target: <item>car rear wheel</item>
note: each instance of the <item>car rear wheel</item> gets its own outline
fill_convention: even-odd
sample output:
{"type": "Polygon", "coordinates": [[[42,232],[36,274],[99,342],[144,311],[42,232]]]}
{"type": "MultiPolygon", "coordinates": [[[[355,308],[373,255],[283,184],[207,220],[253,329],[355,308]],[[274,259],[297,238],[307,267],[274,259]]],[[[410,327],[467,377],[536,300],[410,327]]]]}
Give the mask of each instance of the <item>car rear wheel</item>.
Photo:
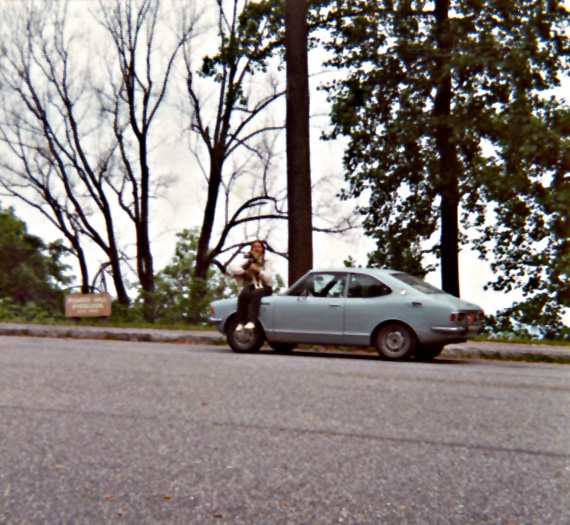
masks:
{"type": "Polygon", "coordinates": [[[257,352],[263,344],[264,340],[263,332],[258,322],[256,324],[254,329],[243,329],[239,331],[236,330],[238,323],[235,317],[229,321],[226,333],[227,342],[234,352],[242,353],[257,352]]]}
{"type": "Polygon", "coordinates": [[[443,345],[438,345],[434,346],[421,346],[417,348],[414,355],[417,360],[422,361],[428,361],[432,360],[436,357],[441,353],[443,349],[443,345]]]}
{"type": "Polygon", "coordinates": [[[390,323],[381,327],[376,334],[374,340],[374,346],[381,357],[392,360],[404,360],[410,358],[414,352],[416,345],[416,341],[414,333],[409,328],[402,324],[396,323],[390,323]]]}
{"type": "Polygon", "coordinates": [[[268,342],[269,345],[275,352],[280,353],[289,353],[294,350],[297,346],[297,344],[291,343],[274,343],[268,342]]]}

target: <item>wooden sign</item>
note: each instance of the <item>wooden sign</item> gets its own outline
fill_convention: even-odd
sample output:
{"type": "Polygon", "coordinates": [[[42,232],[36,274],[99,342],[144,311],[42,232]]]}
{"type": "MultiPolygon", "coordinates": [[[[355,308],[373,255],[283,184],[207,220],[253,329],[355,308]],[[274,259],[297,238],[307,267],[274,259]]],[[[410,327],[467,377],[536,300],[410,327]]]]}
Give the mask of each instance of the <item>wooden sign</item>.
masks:
{"type": "Polygon", "coordinates": [[[70,294],[65,297],[65,313],[66,317],[76,318],[83,317],[109,317],[111,313],[111,299],[110,294],[106,293],[90,294],[70,294]]]}

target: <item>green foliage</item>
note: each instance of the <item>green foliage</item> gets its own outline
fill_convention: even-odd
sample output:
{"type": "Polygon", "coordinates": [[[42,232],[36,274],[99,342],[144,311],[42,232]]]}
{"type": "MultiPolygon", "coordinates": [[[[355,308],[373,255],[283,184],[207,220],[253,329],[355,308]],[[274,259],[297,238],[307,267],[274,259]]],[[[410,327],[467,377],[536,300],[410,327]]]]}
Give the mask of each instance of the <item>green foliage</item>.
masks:
{"type": "MultiPolygon", "coordinates": [[[[153,296],[155,307],[155,322],[173,324],[179,323],[196,324],[207,322],[209,311],[209,305],[213,300],[237,294],[237,287],[234,281],[230,281],[217,270],[210,268],[206,280],[194,277],[199,233],[197,229],[192,230],[184,230],[179,234],[174,256],[170,264],[157,274],[155,282],[156,290],[153,296]]],[[[141,296],[129,315],[136,317],[137,307],[141,305],[141,296]]]]}
{"type": "Polygon", "coordinates": [[[285,282],[283,278],[279,274],[275,274],[275,282],[273,290],[273,294],[277,294],[286,289],[285,282]]]}
{"type": "Polygon", "coordinates": [[[570,17],[562,1],[521,0],[466,2],[452,0],[446,22],[438,24],[434,12],[443,2],[342,0],[332,2],[328,17],[332,37],[323,41],[332,54],[330,65],[343,71],[338,80],[326,86],[333,105],[331,139],[344,134],[349,140],[344,159],[348,189],[341,197],[348,198],[370,195],[369,203],[361,208],[366,233],[376,240],[378,248],[370,257],[370,263],[400,268],[421,275],[425,253],[440,254],[441,244],[429,244],[441,226],[440,205],[457,184],[464,243],[470,234],[475,248],[490,262],[497,278],[489,285],[497,291],[523,290],[530,303],[516,306],[525,319],[537,314],[545,325],[560,329],[550,316],[560,319],[560,305],[570,306],[569,280],[570,270],[570,223],[567,211],[570,200],[570,107],[552,95],[552,90],[560,87],[560,76],[568,71],[570,50],[568,24],[570,17]],[[449,115],[437,112],[442,83],[449,76],[450,85],[449,115]],[[442,141],[453,162],[442,167],[442,141]]]}
{"type": "Polygon", "coordinates": [[[564,314],[564,307],[557,301],[553,300],[546,293],[540,293],[527,300],[517,303],[493,316],[488,316],[485,322],[487,332],[493,335],[509,334],[513,336],[529,339],[552,341],[570,341],[570,328],[563,323],[561,319],[564,314]]]}
{"type": "Polygon", "coordinates": [[[10,297],[0,299],[0,320],[5,321],[22,322],[51,323],[55,321],[61,321],[65,319],[63,308],[58,305],[54,308],[50,306],[42,306],[30,301],[23,305],[14,302],[10,297]]]}
{"type": "Polygon", "coordinates": [[[45,309],[31,301],[25,304],[20,304],[16,303],[9,297],[0,298],[0,320],[4,321],[27,322],[50,322],[66,318],[61,309],[45,309]]]}
{"type": "Polygon", "coordinates": [[[28,233],[25,223],[15,216],[12,208],[0,211],[0,296],[1,302],[0,311],[2,316],[19,317],[29,320],[58,313],[63,310],[63,293],[60,286],[70,283],[71,279],[65,274],[69,267],[61,262],[61,257],[66,253],[66,249],[60,241],[47,245],[38,237],[28,233]]]}
{"type": "Polygon", "coordinates": [[[348,257],[348,258],[343,261],[344,265],[344,267],[349,268],[353,268],[357,266],[356,261],[350,254],[348,257]]]}
{"type": "Polygon", "coordinates": [[[378,249],[368,254],[368,267],[391,268],[404,271],[423,279],[432,268],[431,266],[425,267],[422,263],[422,257],[417,243],[411,245],[405,242],[398,243],[398,240],[403,241],[397,238],[384,249],[378,249]]]}
{"type": "MultiPolygon", "coordinates": [[[[144,315],[145,304],[142,298],[144,292],[140,291],[137,300],[132,302],[128,305],[121,304],[117,301],[112,301],[112,313],[111,320],[119,326],[129,325],[130,326],[152,326],[152,323],[148,322],[144,315]]],[[[86,318],[85,317],[84,322],[90,318],[86,318]]]]}
{"type": "MultiPolygon", "coordinates": [[[[285,57],[285,2],[281,0],[260,0],[246,2],[240,15],[236,32],[233,37],[223,35],[219,53],[212,57],[205,57],[202,69],[202,74],[222,79],[219,65],[231,65],[240,57],[248,60],[250,71],[266,71],[270,59],[275,56],[285,57]]],[[[310,31],[323,27],[323,16],[324,10],[331,0],[308,0],[308,18],[307,23],[310,31]]],[[[309,47],[314,47],[319,44],[317,38],[310,38],[309,47]]]]}
{"type": "Polygon", "coordinates": [[[210,77],[219,83],[231,82],[227,86],[226,97],[224,103],[225,107],[242,106],[246,107],[248,103],[247,95],[243,90],[242,84],[244,75],[267,71],[268,62],[280,46],[281,33],[279,29],[283,12],[282,2],[274,0],[266,0],[259,2],[248,2],[244,7],[236,26],[227,24],[227,20],[223,11],[220,12],[219,37],[220,41],[217,54],[203,58],[200,74],[205,77],[210,77]],[[235,74],[240,63],[243,71],[239,76],[235,74]]]}

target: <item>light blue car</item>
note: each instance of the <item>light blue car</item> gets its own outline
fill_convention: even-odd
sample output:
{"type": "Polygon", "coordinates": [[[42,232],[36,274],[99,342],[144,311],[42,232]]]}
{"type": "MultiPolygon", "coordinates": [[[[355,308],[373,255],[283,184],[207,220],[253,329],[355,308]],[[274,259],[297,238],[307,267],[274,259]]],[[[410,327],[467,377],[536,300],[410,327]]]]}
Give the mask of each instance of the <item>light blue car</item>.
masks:
{"type": "Polygon", "coordinates": [[[276,351],[289,352],[299,344],[309,344],[375,347],[381,357],[392,360],[404,360],[413,356],[421,360],[429,360],[437,356],[446,344],[462,342],[482,332],[484,313],[479,306],[450,295],[411,275],[399,271],[365,268],[343,268],[345,269],[312,270],[282,294],[262,298],[260,315],[255,329],[236,331],[237,298],[214,301],[210,307],[210,321],[218,331],[226,335],[229,346],[236,352],[256,352],[265,341],[276,351]]]}

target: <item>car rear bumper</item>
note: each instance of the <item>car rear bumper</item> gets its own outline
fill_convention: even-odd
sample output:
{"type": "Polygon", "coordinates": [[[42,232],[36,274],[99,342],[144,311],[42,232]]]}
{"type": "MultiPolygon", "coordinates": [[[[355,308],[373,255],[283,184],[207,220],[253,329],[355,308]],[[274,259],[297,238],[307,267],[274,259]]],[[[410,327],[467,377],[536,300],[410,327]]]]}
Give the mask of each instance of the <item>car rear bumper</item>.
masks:
{"type": "Polygon", "coordinates": [[[482,325],[469,326],[467,325],[463,325],[459,326],[430,326],[431,330],[435,332],[447,335],[452,335],[464,337],[471,336],[475,336],[480,334],[484,329],[482,325]]]}

